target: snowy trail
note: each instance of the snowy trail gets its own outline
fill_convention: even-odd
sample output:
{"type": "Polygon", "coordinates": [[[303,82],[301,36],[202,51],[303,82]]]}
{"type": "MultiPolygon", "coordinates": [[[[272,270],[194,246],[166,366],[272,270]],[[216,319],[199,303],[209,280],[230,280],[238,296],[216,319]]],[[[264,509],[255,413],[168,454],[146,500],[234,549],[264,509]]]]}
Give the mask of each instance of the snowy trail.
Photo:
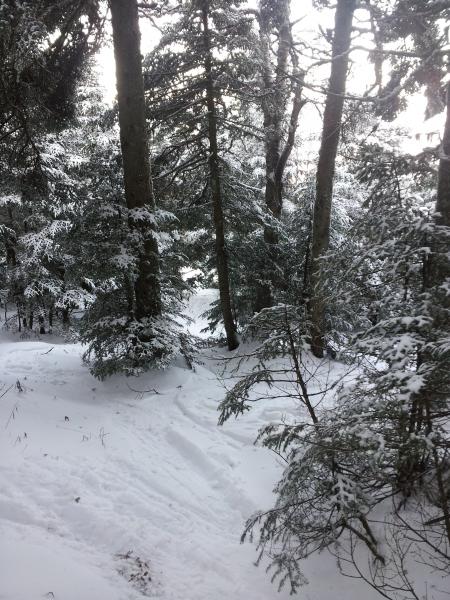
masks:
{"type": "Polygon", "coordinates": [[[32,600],[49,593],[56,598],[140,598],[140,594],[116,573],[115,554],[130,551],[150,562],[154,581],[150,595],[165,598],[266,598],[273,596],[273,588],[260,571],[253,568],[254,548],[237,543],[246,517],[259,506],[258,492],[270,492],[272,481],[249,490],[244,457],[264,453],[265,458],[258,467],[264,472],[267,457],[273,473],[273,462],[264,450],[253,448],[251,436],[246,447],[217,426],[217,403],[224,394],[212,371],[200,366],[195,374],[179,366],[129,383],[138,390],[157,388],[159,395],[132,392],[120,377],[104,383],[92,379],[80,362],[80,346],[57,345],[46,355],[51,346],[41,341],[4,343],[0,345],[0,361],[5,389],[19,380],[24,392],[14,387],[1,399],[0,412],[2,470],[0,474],[0,513],[3,544],[0,551],[2,574],[0,597],[32,600]],[[80,588],[80,575],[85,568],[81,581],[89,581],[87,589],[80,588]],[[11,556],[11,545],[19,550],[11,556]],[[69,580],[59,581],[65,572],[69,580]],[[25,582],[19,574],[28,573],[25,582]]]}
{"type": "MultiPolygon", "coordinates": [[[[31,600],[47,598],[58,600],[137,600],[148,597],[172,600],[251,600],[288,599],[288,589],[278,594],[262,568],[255,568],[256,550],[251,544],[238,543],[246,519],[257,509],[269,507],[273,500],[272,489],[282,470],[275,456],[252,444],[258,428],[273,414],[280,414],[280,407],[259,407],[241,419],[217,428],[217,405],[225,393],[215,374],[216,364],[209,359],[193,373],[182,365],[131,380],[115,376],[103,383],[92,378],[81,362],[81,346],[38,341],[10,341],[5,336],[0,342],[0,395],[11,387],[0,400],[0,600],[31,600]],[[133,563],[116,557],[129,551],[149,563],[152,580],[143,582],[139,590],[129,580],[133,572],[133,563]]],[[[333,561],[326,555],[311,565],[310,577],[318,582],[304,589],[303,597],[312,600],[328,600],[336,591],[333,561]]],[[[373,598],[366,592],[363,597],[358,583],[352,583],[354,596],[348,592],[348,579],[340,583],[341,598],[373,598]]]]}

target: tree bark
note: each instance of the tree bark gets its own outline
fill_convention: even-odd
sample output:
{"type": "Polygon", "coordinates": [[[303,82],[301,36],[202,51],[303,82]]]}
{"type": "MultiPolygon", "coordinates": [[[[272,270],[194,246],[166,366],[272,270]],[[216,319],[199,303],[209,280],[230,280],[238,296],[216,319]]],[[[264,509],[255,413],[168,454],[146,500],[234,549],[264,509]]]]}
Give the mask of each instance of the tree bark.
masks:
{"type": "Polygon", "coordinates": [[[119,113],[120,138],[123,164],[126,203],[130,213],[129,221],[130,227],[138,232],[142,240],[139,253],[138,274],[134,284],[135,302],[135,317],[139,319],[158,316],[161,312],[161,303],[159,254],[155,228],[150,215],[156,209],[152,185],[146,127],[144,89],[140,48],[140,35],[138,15],[138,4],[136,0],[110,0],[116,71],[116,79],[119,113]]]}
{"type": "MultiPolygon", "coordinates": [[[[13,268],[17,266],[16,255],[16,242],[17,242],[15,233],[12,235],[6,234],[5,238],[6,256],[6,262],[7,266],[13,268]]],[[[11,205],[8,201],[7,208],[8,216],[11,228],[11,231],[14,231],[14,227],[13,210],[11,205]]]]}
{"type": "MultiPolygon", "coordinates": [[[[39,328],[39,332],[40,334],[44,334],[46,333],[45,328],[45,320],[43,315],[42,314],[38,316],[39,328]]],[[[32,325],[30,325],[30,329],[32,329],[32,325]]],[[[30,318],[31,320],[31,316],[30,314],[30,318]]]]}
{"type": "Polygon", "coordinates": [[[446,119],[441,149],[441,154],[438,173],[438,185],[436,207],[436,223],[450,228],[450,83],[448,83],[446,93],[446,119]]]}
{"type": "MultiPolygon", "coordinates": [[[[280,0],[276,3],[260,2],[259,19],[261,59],[262,63],[262,106],[265,143],[265,202],[268,213],[277,220],[281,218],[283,199],[283,184],[285,168],[294,145],[300,111],[304,103],[301,99],[304,73],[298,68],[298,61],[293,50],[290,25],[290,0],[280,0]],[[271,40],[272,22],[277,30],[278,38],[275,73],[272,73],[271,54],[271,40]],[[293,81],[293,98],[286,142],[283,143],[283,127],[286,117],[286,109],[291,87],[290,81],[293,81]],[[291,51],[293,58],[292,80],[288,72],[288,58],[291,51]]],[[[276,273],[267,273],[270,283],[259,285],[254,310],[259,311],[273,304],[272,292],[271,288],[276,287],[276,273]]],[[[270,263],[275,264],[277,260],[278,233],[273,227],[268,226],[264,227],[264,240],[268,250],[270,263]]]]}
{"type": "Polygon", "coordinates": [[[67,329],[69,328],[70,322],[70,312],[69,308],[65,306],[65,307],[62,308],[62,323],[64,328],[67,329]]]}
{"type": "MultiPolygon", "coordinates": [[[[289,0],[280,0],[277,4],[269,7],[261,6],[260,15],[260,35],[263,66],[263,94],[262,107],[264,119],[265,143],[265,159],[266,175],[265,196],[266,206],[277,219],[281,216],[282,204],[281,176],[283,169],[279,168],[282,138],[282,125],[286,107],[288,93],[287,86],[287,67],[289,52],[291,45],[289,0]],[[275,77],[272,76],[271,55],[271,42],[270,37],[272,20],[276,21],[279,36],[275,77]],[[275,9],[277,13],[275,19],[272,14],[275,9]]],[[[276,244],[276,232],[270,231],[269,239],[273,238],[276,244]]]]}
{"type": "Polygon", "coordinates": [[[335,165],[340,135],[349,57],[353,16],[356,5],[356,0],[338,0],[335,15],[335,26],[332,47],[332,55],[331,72],[324,114],[322,135],[316,179],[316,195],[314,207],[312,230],[310,283],[311,287],[311,296],[309,305],[311,325],[311,349],[315,356],[322,357],[324,352],[325,344],[324,336],[325,332],[325,303],[321,287],[321,258],[328,249],[330,236],[331,211],[335,165]]]}
{"type": "MultiPolygon", "coordinates": [[[[447,408],[445,400],[449,390],[448,365],[448,355],[430,350],[437,338],[446,339],[450,332],[450,297],[445,284],[450,278],[450,262],[448,256],[448,239],[450,231],[450,83],[448,83],[446,93],[446,120],[440,153],[434,222],[436,226],[435,235],[431,242],[431,253],[425,257],[423,273],[423,289],[428,292],[429,309],[433,320],[432,334],[418,356],[417,369],[425,364],[425,385],[415,396],[410,411],[408,437],[412,433],[420,435],[426,434],[427,438],[434,440],[431,455],[437,486],[440,507],[443,513],[442,518],[447,538],[450,543],[450,501],[445,479],[447,467],[446,458],[446,438],[440,439],[439,432],[434,439],[432,433],[435,428],[436,415],[447,408]]],[[[412,482],[416,482],[424,469],[423,452],[417,456],[405,453],[406,457],[400,463],[399,480],[407,491],[411,490],[412,482]]]]}
{"type": "Polygon", "coordinates": [[[221,308],[229,351],[237,348],[239,344],[232,312],[228,261],[225,243],[225,222],[223,210],[223,202],[217,136],[217,124],[214,83],[213,77],[211,44],[209,24],[208,1],[203,0],[201,5],[204,51],[204,64],[206,79],[206,100],[208,115],[209,161],[210,184],[213,206],[213,218],[215,230],[215,238],[216,260],[221,308]]]}

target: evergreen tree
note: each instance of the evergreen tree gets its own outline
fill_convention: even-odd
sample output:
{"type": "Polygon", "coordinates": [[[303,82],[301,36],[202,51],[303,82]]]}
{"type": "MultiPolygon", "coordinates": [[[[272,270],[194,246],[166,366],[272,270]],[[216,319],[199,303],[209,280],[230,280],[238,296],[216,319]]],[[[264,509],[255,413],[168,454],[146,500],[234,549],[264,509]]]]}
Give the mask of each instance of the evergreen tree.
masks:
{"type": "Polygon", "coordinates": [[[433,168],[433,153],[415,158],[394,150],[391,133],[388,144],[368,144],[363,147],[357,174],[366,198],[346,232],[357,248],[356,254],[345,242],[326,255],[328,274],[326,270],[330,305],[351,305],[359,320],[353,320],[349,371],[356,370],[345,382],[329,380],[318,391],[315,376],[327,363],[317,363],[309,354],[303,314],[289,305],[262,311],[251,325],[263,340],[250,355],[257,365],[230,390],[221,406],[220,423],[251,408],[252,403],[270,397],[276,388],[278,398],[296,398],[300,408],[296,421],[269,424],[261,430],[257,440],[286,458],[287,466],[277,489],[277,503],[271,510],[258,513],[248,521],[244,536],[258,530],[260,554],[269,554],[274,575],[282,585],[288,581],[294,593],[304,582],[301,565],[308,556],[327,547],[337,556],[342,570],[351,576],[360,576],[388,598],[417,598],[416,583],[404,565],[405,561],[419,559],[432,569],[437,568],[448,575],[448,415],[449,381],[445,366],[448,362],[448,255],[449,231],[442,221],[446,206],[434,217],[436,174],[433,168]],[[331,272],[337,268],[334,260],[348,263],[333,291],[331,272]],[[339,389],[334,405],[322,403],[333,388],[339,389]],[[368,563],[360,559],[362,545],[371,557],[368,563]],[[380,506],[385,516],[380,524],[380,506]]]}
{"type": "MultiPolygon", "coordinates": [[[[275,221],[280,220],[283,204],[283,189],[286,165],[293,150],[300,111],[304,103],[302,96],[304,74],[299,65],[299,60],[292,36],[290,17],[290,0],[285,0],[275,3],[260,1],[257,17],[259,28],[259,54],[255,61],[259,68],[261,84],[260,105],[263,116],[264,144],[265,148],[265,202],[268,213],[275,221]],[[277,40],[276,50],[271,42],[274,35],[277,40]],[[293,103],[289,114],[288,107],[289,100],[293,103]],[[272,53],[277,57],[273,65],[272,53]]],[[[278,232],[276,226],[264,226],[264,240],[268,250],[261,257],[261,268],[270,282],[261,284],[255,299],[255,310],[258,311],[273,304],[272,289],[276,284],[278,232]]]]}
{"type": "Polygon", "coordinates": [[[315,198],[311,240],[311,265],[310,280],[311,290],[310,307],[311,329],[311,347],[314,354],[318,357],[322,357],[325,349],[324,330],[324,299],[320,287],[321,256],[327,251],[329,243],[331,211],[335,165],[339,141],[351,39],[353,15],[356,7],[356,0],[339,0],[336,6],[332,51],[330,80],[324,112],[322,138],[318,161],[316,181],[316,194],[315,198]]]}
{"type": "MultiPolygon", "coordinates": [[[[226,2],[203,3],[194,1],[185,3],[178,8],[177,21],[171,23],[154,53],[148,57],[146,79],[149,95],[149,109],[152,117],[160,128],[157,134],[165,139],[161,152],[166,162],[173,161],[165,175],[170,183],[194,171],[201,179],[201,185],[197,185],[198,203],[210,200],[215,243],[214,253],[220,298],[220,307],[226,334],[228,347],[232,349],[237,346],[236,325],[232,309],[233,301],[230,286],[229,255],[226,245],[226,233],[230,226],[226,221],[227,179],[227,158],[223,148],[227,141],[226,131],[234,128],[243,131],[243,127],[234,121],[233,101],[223,100],[226,94],[234,96],[239,86],[239,78],[247,67],[245,52],[249,44],[249,19],[238,12],[238,3],[226,2]],[[226,49],[229,54],[223,59],[221,53],[226,49]],[[182,45],[176,50],[176,44],[182,45]]],[[[162,161],[155,156],[155,163],[162,161]]]]}

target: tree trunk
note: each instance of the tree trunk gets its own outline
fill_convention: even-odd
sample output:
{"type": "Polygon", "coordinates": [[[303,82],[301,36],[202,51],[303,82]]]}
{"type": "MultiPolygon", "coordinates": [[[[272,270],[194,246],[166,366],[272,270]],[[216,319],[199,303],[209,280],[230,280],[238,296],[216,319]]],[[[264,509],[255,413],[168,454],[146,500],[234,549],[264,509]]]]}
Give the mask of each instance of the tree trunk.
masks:
{"type": "Polygon", "coordinates": [[[450,544],[450,501],[445,479],[448,466],[446,438],[442,439],[437,431],[434,438],[432,433],[435,428],[435,422],[439,422],[439,414],[447,409],[446,400],[449,391],[448,376],[448,357],[445,352],[441,353],[432,350],[437,338],[442,340],[448,338],[450,331],[450,296],[446,288],[446,283],[450,278],[450,262],[448,256],[448,242],[450,230],[450,82],[447,86],[446,108],[447,112],[440,154],[438,174],[435,222],[436,227],[435,234],[431,242],[431,253],[425,257],[423,273],[423,288],[429,294],[430,311],[433,321],[432,335],[419,354],[417,362],[417,371],[423,366],[426,374],[423,387],[414,397],[409,416],[408,440],[412,434],[434,439],[428,462],[424,461],[423,452],[413,455],[409,452],[400,453],[399,468],[399,482],[403,490],[410,491],[414,483],[418,481],[425,468],[429,469],[432,460],[437,486],[439,504],[443,514],[441,519],[444,525],[447,538],[450,544]]]}
{"type": "MultiPolygon", "coordinates": [[[[299,69],[297,58],[293,50],[290,26],[290,0],[280,0],[276,3],[260,2],[259,20],[262,69],[262,106],[265,143],[265,202],[268,213],[277,221],[281,218],[283,199],[283,184],[285,168],[294,144],[300,111],[304,103],[301,99],[304,73],[299,69]],[[283,126],[286,116],[286,109],[291,87],[288,71],[288,58],[291,50],[293,58],[293,101],[288,130],[287,140],[283,144],[283,126]],[[271,54],[271,34],[273,25],[278,34],[278,43],[275,73],[272,73],[271,54]]],[[[264,240],[267,247],[270,265],[264,265],[270,283],[259,285],[254,310],[259,311],[273,304],[272,288],[277,287],[277,277],[274,267],[277,261],[278,232],[272,226],[264,226],[264,240]]]]}
{"type": "Polygon", "coordinates": [[[450,227],[450,82],[447,86],[446,113],[446,119],[441,149],[441,156],[439,164],[438,179],[438,186],[436,206],[436,212],[439,213],[436,217],[436,223],[443,226],[450,227]]]}
{"type": "Polygon", "coordinates": [[[64,328],[67,329],[69,328],[70,322],[70,312],[68,307],[64,307],[62,310],[62,323],[64,328]]]}
{"type": "MultiPolygon", "coordinates": [[[[7,266],[13,268],[17,266],[16,255],[16,238],[15,233],[13,235],[7,234],[5,236],[6,258],[6,262],[7,266]]],[[[11,204],[8,201],[7,205],[7,209],[11,230],[14,231],[14,225],[13,212],[11,204]]]]}
{"type": "Polygon", "coordinates": [[[208,116],[209,158],[210,184],[213,206],[213,218],[215,229],[215,238],[216,258],[221,308],[229,351],[237,348],[239,344],[236,333],[236,328],[232,313],[228,262],[225,244],[224,219],[217,137],[217,122],[215,102],[215,94],[212,67],[212,57],[209,25],[208,4],[207,0],[203,0],[201,9],[202,15],[204,51],[205,53],[204,64],[206,79],[206,97],[208,116]]]}
{"type": "Polygon", "coordinates": [[[356,0],[338,0],[335,15],[335,26],[332,47],[332,55],[331,72],[325,106],[321,144],[316,179],[316,195],[314,207],[312,230],[310,283],[311,287],[310,312],[311,326],[311,348],[315,356],[322,357],[324,352],[325,344],[324,336],[325,332],[324,316],[325,312],[325,304],[321,287],[321,267],[320,258],[329,248],[331,212],[335,166],[341,127],[350,48],[353,16],[356,5],[356,0]]]}
{"type": "Polygon", "coordinates": [[[161,313],[161,297],[159,273],[159,254],[156,236],[150,213],[154,211],[155,205],[151,177],[145,114],[145,102],[140,47],[140,37],[137,0],[110,0],[115,59],[121,145],[124,175],[125,195],[127,206],[130,212],[129,223],[131,228],[139,232],[142,241],[139,253],[138,275],[134,284],[135,300],[135,316],[138,319],[157,316],[161,313]]]}
{"type": "MultiPolygon", "coordinates": [[[[290,0],[280,0],[276,5],[266,6],[261,1],[260,14],[260,39],[262,59],[262,75],[263,85],[262,108],[264,120],[266,180],[265,191],[266,206],[277,219],[281,216],[282,202],[282,172],[279,168],[279,162],[281,154],[282,134],[282,127],[289,92],[287,82],[288,57],[291,46],[290,18],[290,0]],[[278,31],[278,41],[276,69],[275,76],[272,76],[271,53],[271,39],[272,21],[278,31]]],[[[276,239],[276,232],[272,232],[268,239],[276,239]]]]}
{"type": "Polygon", "coordinates": [[[16,304],[17,310],[17,314],[18,330],[19,334],[22,330],[22,322],[21,309],[20,302],[17,302],[16,304]]]}
{"type": "Polygon", "coordinates": [[[39,328],[39,332],[40,334],[44,334],[46,333],[45,328],[45,320],[43,314],[41,314],[38,316],[39,328]]]}

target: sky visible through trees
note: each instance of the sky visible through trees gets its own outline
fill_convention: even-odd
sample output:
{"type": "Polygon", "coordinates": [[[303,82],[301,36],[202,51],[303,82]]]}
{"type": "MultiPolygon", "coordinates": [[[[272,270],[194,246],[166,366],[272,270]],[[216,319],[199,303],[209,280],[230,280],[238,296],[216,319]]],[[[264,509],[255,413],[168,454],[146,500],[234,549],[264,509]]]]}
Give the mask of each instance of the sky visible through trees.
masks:
{"type": "MultiPolygon", "coordinates": [[[[333,21],[332,11],[324,11],[317,13],[313,8],[310,0],[303,2],[294,2],[291,8],[292,20],[297,22],[296,28],[301,29],[303,38],[313,40],[319,25],[324,29],[332,27],[333,21]]],[[[99,51],[96,59],[100,83],[104,91],[104,100],[109,104],[113,104],[116,94],[115,67],[113,50],[111,41],[108,42],[99,51]]],[[[352,57],[353,61],[352,70],[349,76],[349,84],[354,93],[363,93],[370,84],[372,76],[371,70],[367,68],[367,54],[361,51],[354,53],[352,57]]],[[[425,102],[422,94],[418,93],[409,98],[408,107],[404,114],[399,115],[400,122],[405,126],[411,126],[413,133],[419,128],[424,119],[425,109],[425,102]]],[[[142,19],[140,25],[142,37],[141,46],[143,54],[152,50],[160,37],[160,33],[148,20],[142,19]]],[[[320,117],[315,110],[311,110],[308,116],[310,117],[304,125],[311,132],[318,132],[320,128],[320,117]]],[[[108,33],[111,37],[111,31],[109,26],[108,33]]]]}
{"type": "MultiPolygon", "coordinates": [[[[358,588],[391,600],[442,600],[450,575],[450,0],[253,0],[61,0],[0,0],[0,301],[2,309],[0,395],[5,426],[3,456],[17,466],[5,480],[6,523],[27,556],[27,532],[14,524],[32,524],[15,499],[22,476],[41,499],[42,443],[48,420],[54,452],[62,451],[77,482],[81,473],[70,465],[75,455],[97,474],[105,467],[96,451],[82,455],[54,432],[72,421],[67,413],[54,420],[52,398],[76,404],[78,386],[93,410],[77,408],[79,419],[113,418],[125,403],[124,438],[114,446],[111,476],[123,482],[95,505],[95,487],[104,489],[103,476],[93,477],[73,499],[92,498],[83,525],[102,522],[103,502],[123,509],[121,485],[132,486],[128,509],[138,530],[146,527],[146,516],[163,506],[169,546],[184,538],[176,557],[189,553],[184,525],[210,496],[221,516],[214,525],[252,547],[282,595],[301,593],[323,553],[333,558],[332,586],[348,576],[358,588]],[[163,395],[150,452],[158,463],[153,484],[142,469],[134,479],[133,436],[136,432],[142,461],[151,425],[143,432],[134,408],[146,423],[163,395]],[[247,466],[235,477],[235,451],[245,453],[253,440],[259,454],[257,482],[247,466]],[[178,479],[177,452],[189,465],[178,479]],[[169,487],[164,483],[164,452],[168,454],[169,487]],[[202,475],[198,491],[191,489],[189,478],[202,475]],[[260,504],[254,490],[268,487],[260,504]],[[18,354],[17,375],[9,357],[18,354]],[[22,412],[28,430],[18,429],[22,412]],[[236,441],[234,451],[223,436],[236,441]]],[[[115,571],[131,585],[123,598],[162,597],[178,599],[179,581],[170,582],[171,554],[147,538],[139,554],[123,548],[127,538],[121,529],[109,560],[123,561],[115,571]],[[151,575],[151,553],[159,560],[161,591],[151,575]]],[[[205,600],[219,593],[197,554],[191,582],[189,600],[205,600]]],[[[212,556],[206,518],[198,514],[201,533],[190,542],[207,546],[208,566],[216,573],[223,555],[212,556]]],[[[71,514],[51,499],[57,527],[76,536],[71,514]]],[[[227,574],[220,598],[246,598],[247,575],[234,590],[227,574]]],[[[256,598],[271,597],[265,582],[251,589],[256,598]]],[[[60,476],[49,484],[58,500],[64,486],[60,476]]],[[[96,438],[104,450],[109,433],[101,425],[96,438]]],[[[81,442],[92,442],[92,432],[85,429],[81,442]]],[[[92,541],[84,528],[85,550],[92,541]]],[[[110,552],[107,541],[95,551],[110,552]]],[[[37,594],[61,598],[53,590],[37,594]]],[[[7,581],[13,599],[15,580],[7,581]]]]}

